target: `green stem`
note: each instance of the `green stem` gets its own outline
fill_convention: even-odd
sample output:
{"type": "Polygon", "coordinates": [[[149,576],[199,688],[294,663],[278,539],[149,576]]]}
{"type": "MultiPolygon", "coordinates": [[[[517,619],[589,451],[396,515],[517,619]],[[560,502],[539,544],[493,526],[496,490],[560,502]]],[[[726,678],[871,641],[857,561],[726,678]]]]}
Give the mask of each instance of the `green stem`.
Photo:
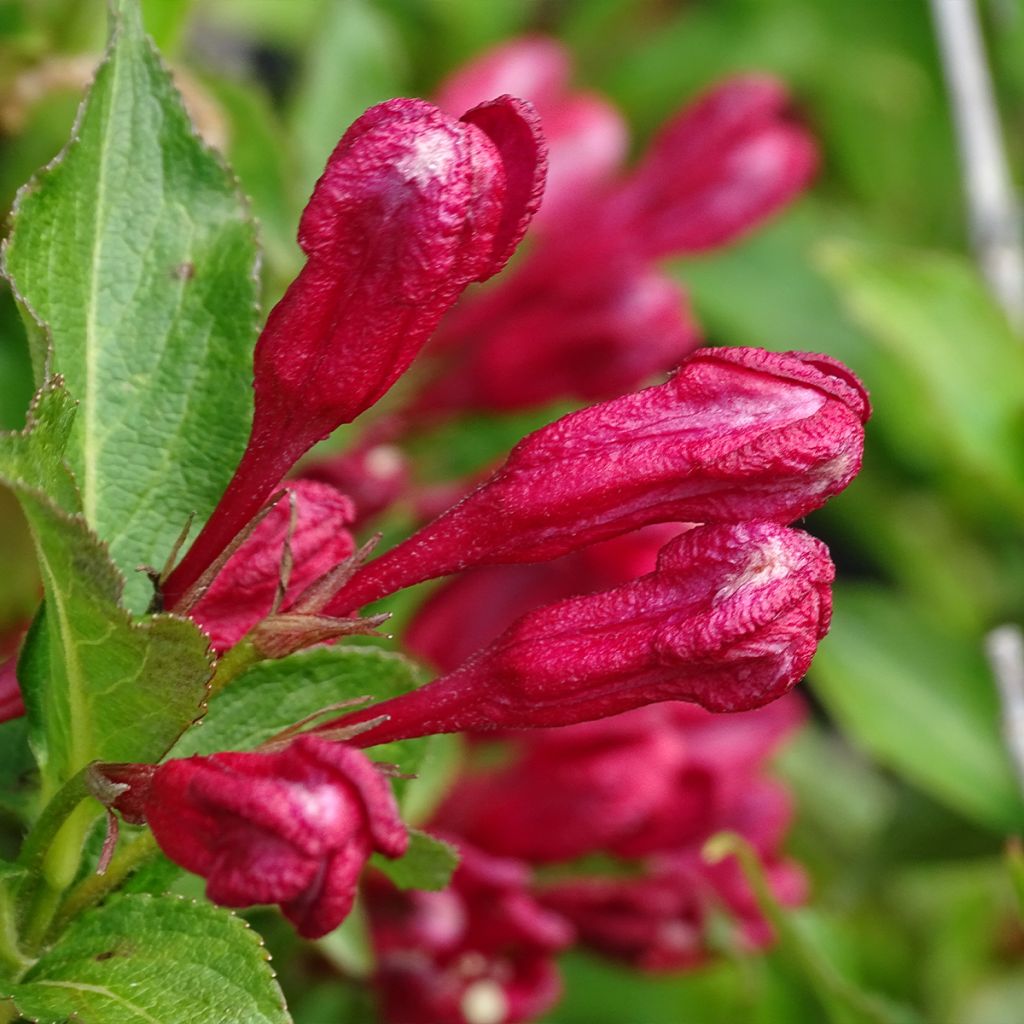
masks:
{"type": "Polygon", "coordinates": [[[791,916],[785,913],[772,892],[757,853],[747,841],[735,833],[723,832],[712,837],[704,847],[704,858],[713,864],[732,855],[736,856],[761,912],[777,933],[781,945],[800,967],[831,1018],[838,1024],[849,1018],[836,1012],[837,1005],[853,1012],[859,1019],[872,1024],[922,1024],[917,1015],[907,1007],[895,1004],[860,989],[837,971],[833,965],[805,935],[791,916]]]}
{"type": "Polygon", "coordinates": [[[64,784],[50,800],[28,834],[20,852],[17,863],[31,873],[38,874],[56,837],[79,804],[90,795],[87,783],[88,765],[64,784]]]}
{"type": "MultiPolygon", "coordinates": [[[[16,978],[33,962],[22,953],[19,947],[15,914],[15,904],[10,892],[5,892],[0,886],[0,966],[4,967],[16,978]]],[[[0,1001],[0,1024],[5,1020],[3,1014],[4,1004],[0,1001]]]]}
{"type": "Polygon", "coordinates": [[[54,919],[47,937],[56,937],[74,917],[98,903],[117,888],[136,870],[159,851],[152,833],[147,830],[130,843],[123,844],[114,856],[104,875],[94,874],[80,882],[68,894],[54,919]]]}
{"type": "Polygon", "coordinates": [[[95,808],[82,804],[90,795],[87,784],[88,765],[74,776],[52,797],[25,840],[17,862],[28,872],[18,891],[17,897],[24,948],[29,953],[36,951],[59,903],[62,893],[72,881],[77,870],[86,834],[95,816],[95,808]]]}

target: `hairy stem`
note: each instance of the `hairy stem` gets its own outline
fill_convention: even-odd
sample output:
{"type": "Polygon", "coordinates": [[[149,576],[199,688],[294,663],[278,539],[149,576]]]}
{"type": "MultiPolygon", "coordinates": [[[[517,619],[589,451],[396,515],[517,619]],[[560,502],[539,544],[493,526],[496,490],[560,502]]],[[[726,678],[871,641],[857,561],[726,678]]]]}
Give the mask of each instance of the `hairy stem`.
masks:
{"type": "Polygon", "coordinates": [[[96,904],[120,887],[129,876],[160,851],[151,832],[147,830],[134,840],[121,846],[112,859],[106,871],[102,875],[94,874],[83,880],[70,891],[53,920],[48,937],[55,937],[60,934],[73,918],[96,904]]]}

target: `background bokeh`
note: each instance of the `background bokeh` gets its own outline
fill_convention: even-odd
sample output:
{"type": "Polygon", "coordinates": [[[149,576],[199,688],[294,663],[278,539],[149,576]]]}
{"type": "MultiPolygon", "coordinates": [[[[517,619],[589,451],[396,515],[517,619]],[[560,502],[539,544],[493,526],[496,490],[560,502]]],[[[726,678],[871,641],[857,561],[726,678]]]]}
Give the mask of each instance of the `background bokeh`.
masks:
{"type": "MultiPolygon", "coordinates": [[[[786,80],[824,155],[811,192],[748,240],[708,257],[674,262],[669,270],[688,290],[709,342],[824,351],[843,360],[866,381],[875,402],[863,475],[806,526],[829,542],[839,569],[834,624],[804,688],[814,707],[812,720],[776,763],[799,800],[790,851],[809,868],[814,888],[809,906],[788,914],[784,942],[764,957],[741,956],[724,941],[719,964],[690,975],[649,979],[576,953],[566,960],[567,993],[551,1024],[680,1024],[928,1021],[943,1024],[1010,1024],[1024,1019],[1023,865],[1009,840],[1024,829],[1024,798],[1003,738],[998,692],[984,655],[984,635],[999,624],[1024,620],[1024,340],[1012,332],[972,266],[950,115],[928,5],[922,0],[284,0],[145,0],[146,23],[181,80],[201,132],[225,151],[262,226],[265,300],[273,302],[300,264],[293,231],[304,201],[340,131],[368,105],[390,96],[432,94],[443,76],[490,45],[527,32],[549,33],[572,49],[579,85],[605,94],[625,113],[637,151],[690,96],[733,72],[762,69],[786,80]]],[[[0,0],[0,204],[9,209],[17,188],[62,146],[106,30],[102,0],[0,0]]],[[[1013,0],[981,3],[1011,162],[1024,169],[1024,8],[1013,0]]],[[[448,426],[428,471],[440,480],[480,468],[550,411],[510,416],[473,415],[448,426]]],[[[280,959],[296,1021],[358,1020],[367,1010],[322,954],[280,959]]],[[[0,633],[30,616],[38,598],[31,551],[12,500],[0,492],[0,633]]],[[[20,427],[32,386],[22,327],[7,292],[0,294],[0,428],[20,427]]],[[[272,944],[291,941],[262,918],[272,944]]]]}

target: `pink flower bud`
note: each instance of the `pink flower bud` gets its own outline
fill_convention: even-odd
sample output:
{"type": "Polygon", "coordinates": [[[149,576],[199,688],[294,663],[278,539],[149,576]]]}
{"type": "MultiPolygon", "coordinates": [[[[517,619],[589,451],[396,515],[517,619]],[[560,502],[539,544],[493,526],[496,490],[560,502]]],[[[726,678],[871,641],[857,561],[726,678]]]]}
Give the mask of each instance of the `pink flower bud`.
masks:
{"type": "Polygon", "coordinates": [[[156,769],[145,803],[145,816],[161,849],[173,862],[207,879],[206,895],[214,902],[231,908],[276,902],[303,937],[316,938],[334,929],[350,911],[363,865],[374,849],[392,858],[404,854],[408,837],[386,778],[356,749],[304,735],[277,753],[227,753],[169,761],[156,769]]]}
{"type": "Polygon", "coordinates": [[[189,612],[189,616],[208,632],[215,650],[222,651],[234,645],[253,627],[269,614],[280,583],[286,540],[291,554],[291,568],[285,593],[285,604],[299,595],[311,584],[354,552],[356,543],[346,528],[354,519],[355,509],[350,499],[329,485],[300,479],[289,485],[288,490],[230,559],[197,604],[189,612]]]}
{"type": "Polygon", "coordinates": [[[562,988],[553,955],[571,941],[573,931],[561,917],[541,907],[528,891],[531,880],[526,864],[490,856],[459,840],[461,860],[450,887],[442,892],[400,892],[376,875],[368,879],[366,899],[377,966],[376,984],[381,994],[385,1019],[393,1024],[473,1024],[482,1018],[512,1024],[534,1020],[555,1004],[562,988]],[[480,1012],[482,1006],[490,1009],[486,1016],[480,1012]]]}
{"type": "Polygon", "coordinates": [[[331,725],[350,725],[386,714],[389,720],[362,733],[355,742],[360,746],[441,732],[566,725],[609,716],[638,706],[666,700],[688,700],[714,711],[739,711],[759,706],[780,697],[803,676],[829,623],[834,568],[823,544],[807,534],[765,522],[695,528],[666,545],[652,574],[602,593],[570,599],[523,616],[496,641],[456,671],[414,691],[343,718],[331,725]]]}
{"type": "Polygon", "coordinates": [[[841,364],[824,356],[739,349],[698,349],[667,383],[570,414],[522,440],[492,478],[410,538],[363,568],[330,604],[332,612],[348,611],[415,583],[478,565],[545,560],[653,522],[735,522],[762,518],[787,523],[815,509],[847,485],[860,468],[868,399],[858,380],[841,364]]]}
{"type": "Polygon", "coordinates": [[[509,96],[476,107],[458,121],[423,100],[394,99],[372,108],[350,127],[332,154],[302,218],[298,237],[308,262],[270,315],[255,350],[255,409],[251,437],[239,468],[208,524],[164,586],[165,602],[170,608],[262,506],[294,461],[339,425],[352,420],[384,394],[408,366],[445,311],[471,281],[488,279],[506,263],[539,203],[545,164],[543,144],[533,108],[509,96]]]}
{"type": "Polygon", "coordinates": [[[817,166],[817,148],[808,132],[788,116],[789,99],[783,85],[765,75],[732,78],[713,89],[668,122],[637,169],[619,189],[605,215],[633,237],[649,258],[699,252],[726,244],[764,220],[805,189],[817,166]]]}
{"type": "Polygon", "coordinates": [[[543,202],[537,218],[538,224],[549,225],[568,208],[592,197],[599,186],[612,176],[624,158],[628,142],[626,127],[621,116],[609,103],[595,95],[570,90],[570,55],[557,40],[535,36],[509,41],[483,54],[448,78],[442,86],[437,100],[442,108],[455,113],[495,95],[510,94],[531,101],[540,115],[549,152],[548,176],[543,202]]]}

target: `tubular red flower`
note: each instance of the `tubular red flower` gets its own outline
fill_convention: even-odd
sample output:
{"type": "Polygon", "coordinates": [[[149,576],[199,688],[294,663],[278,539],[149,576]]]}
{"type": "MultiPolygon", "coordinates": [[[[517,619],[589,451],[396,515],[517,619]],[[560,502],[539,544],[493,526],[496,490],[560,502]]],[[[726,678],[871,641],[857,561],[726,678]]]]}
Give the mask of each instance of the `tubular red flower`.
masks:
{"type": "Polygon", "coordinates": [[[540,906],[529,892],[530,874],[526,866],[518,861],[492,857],[459,840],[461,860],[450,887],[442,892],[399,892],[379,876],[369,877],[365,895],[377,965],[376,983],[383,1001],[384,1019],[395,1024],[472,1024],[483,1017],[480,1007],[490,1008],[485,1019],[511,1024],[535,1019],[554,1004],[562,990],[553,954],[571,942],[572,930],[562,918],[540,906]]]}
{"type": "Polygon", "coordinates": [[[608,589],[654,570],[659,551],[670,539],[689,528],[688,524],[657,524],[592,546],[549,562],[524,565],[486,567],[470,570],[438,587],[419,608],[403,637],[407,649],[445,672],[452,671],[510,626],[516,619],[541,606],[581,594],[608,589]]]}
{"type": "Polygon", "coordinates": [[[443,366],[417,398],[415,415],[432,415],[465,409],[516,409],[540,404],[555,397],[570,396],[590,401],[612,397],[647,382],[652,376],[678,364],[700,343],[700,332],[690,313],[685,293],[675,282],[652,268],[612,252],[607,257],[584,261],[566,260],[561,252],[536,252],[508,284],[455,311],[446,326],[439,354],[443,366]]]}
{"type": "Polygon", "coordinates": [[[433,825],[462,836],[494,855],[517,857],[535,864],[563,861],[598,852],[633,858],[686,847],[698,848],[711,834],[730,823],[767,758],[803,719],[800,706],[794,694],[753,711],[717,716],[692,705],[668,702],[573,726],[508,735],[508,760],[500,766],[464,775],[439,809],[433,825]]]}
{"type": "Polygon", "coordinates": [[[314,939],[334,929],[351,910],[360,871],[374,849],[392,858],[404,854],[408,838],[386,778],[356,749],[304,735],[278,753],[228,753],[168,761],[155,770],[144,804],[145,816],[161,849],[175,863],[207,879],[207,897],[222,906],[241,907],[276,902],[301,935],[314,939]]]}
{"type": "Polygon", "coordinates": [[[299,480],[289,485],[287,492],[228,561],[201,599],[189,612],[189,616],[208,632],[215,650],[222,651],[234,645],[253,627],[270,613],[281,576],[281,566],[286,540],[290,549],[292,565],[284,602],[294,599],[311,584],[354,552],[356,543],[346,528],[354,519],[355,509],[350,499],[330,485],[307,480],[299,480]],[[295,504],[295,521],[292,529],[292,500],[295,504]]]}
{"type": "Polygon", "coordinates": [[[786,523],[811,511],[844,488],[860,469],[864,422],[870,413],[866,393],[853,375],[839,363],[824,356],[739,349],[700,349],[664,384],[573,413],[523,439],[492,478],[410,538],[363,568],[329,605],[331,612],[346,612],[408,586],[472,566],[544,560],[651,523],[668,521],[733,522],[764,518],[786,523]]]}
{"type": "Polygon", "coordinates": [[[714,711],[744,711],[778,698],[802,678],[829,623],[834,568],[822,543],[804,533],[766,522],[698,527],[665,545],[653,574],[605,592],[571,599],[525,615],[491,645],[454,672],[426,686],[323,727],[347,726],[386,714],[389,720],[364,732],[354,741],[360,746],[440,732],[557,726],[592,720],[663,700],[687,700],[714,711]]]}
{"type": "Polygon", "coordinates": [[[704,251],[731,242],[786,204],[806,187],[817,167],[817,149],[808,132],[788,116],[790,100],[782,84],[767,76],[751,76],[731,78],[695,101],[664,127],[647,155],[605,208],[609,222],[628,232],[649,258],[704,251]]]}
{"type": "Polygon", "coordinates": [[[209,522],[164,586],[165,603],[171,607],[259,509],[297,458],[339,425],[352,420],[384,394],[408,366],[445,311],[470,282],[487,279],[505,265],[540,201],[545,161],[538,121],[530,106],[508,96],[474,108],[458,121],[423,100],[394,99],[371,109],[351,126],[332,154],[302,218],[298,237],[308,262],[271,313],[256,347],[254,362],[255,411],[250,442],[233,479],[209,522]]]}

